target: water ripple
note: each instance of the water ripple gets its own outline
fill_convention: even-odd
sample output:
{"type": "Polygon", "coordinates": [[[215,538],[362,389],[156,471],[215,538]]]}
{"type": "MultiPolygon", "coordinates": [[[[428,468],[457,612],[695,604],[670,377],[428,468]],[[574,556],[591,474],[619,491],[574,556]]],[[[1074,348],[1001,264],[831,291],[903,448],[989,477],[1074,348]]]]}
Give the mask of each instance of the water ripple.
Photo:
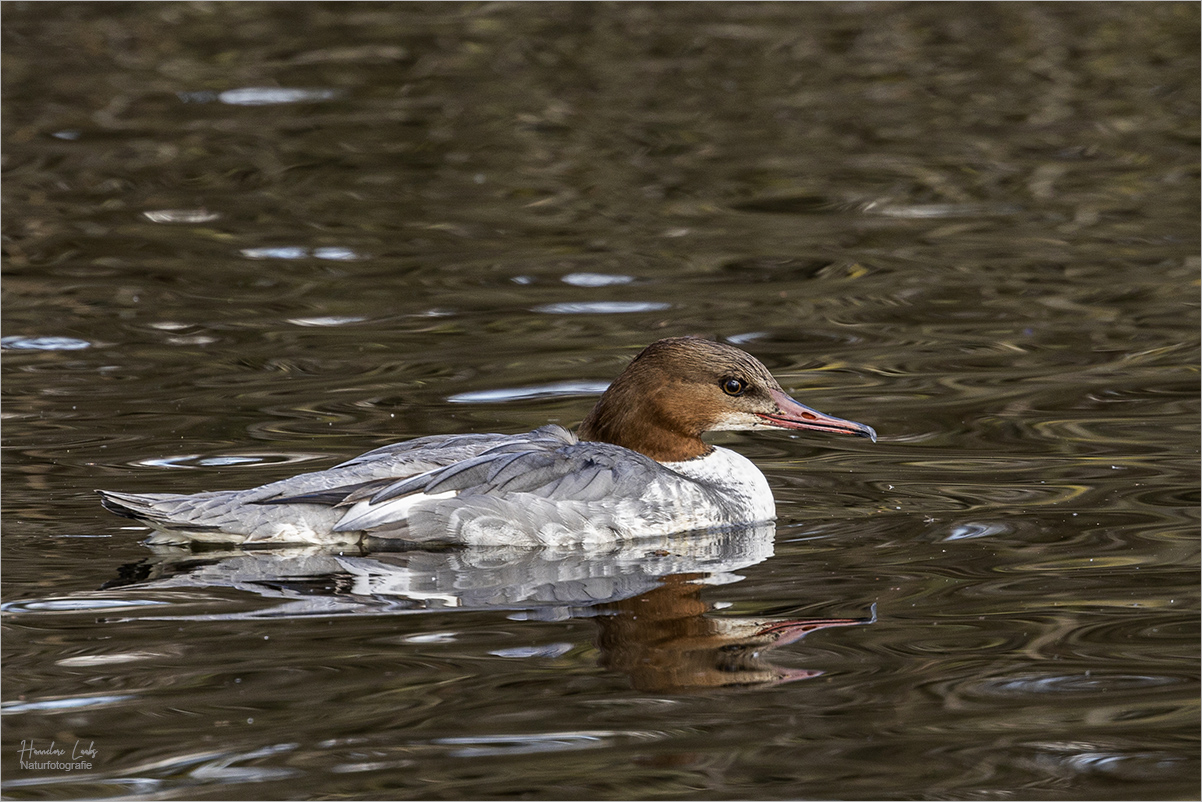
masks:
{"type": "Polygon", "coordinates": [[[575,286],[584,287],[599,287],[627,284],[634,281],[634,277],[626,275],[593,273],[589,272],[581,272],[564,275],[561,280],[565,283],[575,286]]]}
{"type": "Polygon", "coordinates": [[[139,607],[168,605],[170,602],[159,599],[137,599],[81,598],[43,599],[5,603],[0,606],[0,612],[9,613],[50,613],[103,611],[139,607]]]}
{"type": "Polygon", "coordinates": [[[92,347],[92,343],[87,341],[68,337],[56,336],[25,336],[13,335],[0,338],[0,348],[8,350],[24,350],[45,351],[78,350],[92,347]]]}
{"type": "Polygon", "coordinates": [[[165,209],[144,211],[142,215],[152,222],[159,223],[188,224],[194,224],[214,221],[220,218],[221,214],[201,208],[202,209],[165,209]]]}
{"type": "Polygon", "coordinates": [[[501,756],[596,749],[614,746],[616,741],[646,741],[664,738],[666,734],[649,731],[622,731],[596,730],[506,735],[489,735],[441,738],[430,741],[432,745],[451,747],[448,751],[449,756],[470,758],[490,756],[501,756]]]}
{"type": "Polygon", "coordinates": [[[516,388],[508,388],[460,393],[448,397],[447,401],[454,403],[504,403],[514,401],[553,397],[568,397],[601,395],[607,388],[609,383],[580,381],[573,382],[559,382],[535,386],[516,388]]]}
{"type": "Polygon", "coordinates": [[[136,699],[135,695],[96,695],[92,696],[65,697],[35,701],[13,701],[0,703],[0,708],[6,716],[32,712],[50,712],[71,711],[105,706],[136,699]]]}
{"type": "Polygon", "coordinates": [[[364,256],[349,248],[343,247],[323,247],[311,248],[300,246],[273,246],[242,249],[239,253],[245,258],[257,260],[273,259],[288,260],[297,260],[311,257],[316,259],[336,261],[352,261],[364,258],[364,256]]]}
{"type": "Polygon", "coordinates": [[[594,302],[567,302],[546,304],[534,307],[532,311],[550,314],[578,315],[595,314],[625,314],[666,310],[671,308],[671,304],[659,302],[615,301],[598,301],[594,302]]]}
{"type": "Polygon", "coordinates": [[[1143,675],[1126,675],[1087,671],[1081,674],[1070,675],[1050,674],[1034,674],[1015,677],[1005,677],[983,680],[970,686],[960,686],[968,695],[993,696],[1012,698],[1048,694],[1098,694],[1110,692],[1122,692],[1178,684],[1181,680],[1171,677],[1143,675]]]}
{"type": "Polygon", "coordinates": [[[246,87],[218,93],[217,98],[220,102],[228,105],[253,106],[320,102],[333,99],[343,94],[338,90],[326,88],[322,89],[271,87],[246,87]]]}
{"type": "Polygon", "coordinates": [[[299,463],[324,458],[329,455],[297,452],[291,453],[257,452],[255,453],[204,456],[195,454],[140,459],[128,464],[146,467],[177,469],[192,469],[218,467],[246,467],[266,465],[283,465],[299,463]]]}

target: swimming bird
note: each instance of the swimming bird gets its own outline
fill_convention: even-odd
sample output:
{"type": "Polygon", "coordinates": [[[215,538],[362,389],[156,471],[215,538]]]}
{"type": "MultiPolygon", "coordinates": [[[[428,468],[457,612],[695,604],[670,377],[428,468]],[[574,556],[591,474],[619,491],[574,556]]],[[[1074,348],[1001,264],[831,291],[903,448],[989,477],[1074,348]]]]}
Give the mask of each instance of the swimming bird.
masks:
{"type": "Polygon", "coordinates": [[[711,431],[783,429],[853,434],[877,440],[872,427],[824,414],[792,400],[760,361],[736,347],[695,337],[659,339],[640,352],[609,387],[575,433],[553,424],[522,434],[449,434],[429,436],[378,448],[327,470],[302,474],[251,489],[184,494],[140,494],[98,490],[105,508],[156,529],[147,543],[232,543],[246,546],[365,544],[559,545],[604,543],[652,535],[754,523],[775,518],[775,501],[763,473],[749,460],[733,450],[707,444],[700,436],[711,431]]]}

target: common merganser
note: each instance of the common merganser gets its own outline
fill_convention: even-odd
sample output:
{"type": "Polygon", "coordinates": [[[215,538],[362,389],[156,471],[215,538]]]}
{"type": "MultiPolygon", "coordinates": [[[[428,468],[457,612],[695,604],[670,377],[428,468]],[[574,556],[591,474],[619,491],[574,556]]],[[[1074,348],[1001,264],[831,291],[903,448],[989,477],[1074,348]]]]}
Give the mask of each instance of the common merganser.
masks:
{"type": "Polygon", "coordinates": [[[644,536],[767,521],[775,517],[775,502],[764,475],[750,460],[733,451],[705,443],[700,436],[707,431],[797,429],[853,434],[877,440],[872,427],[822,414],[791,399],[760,361],[735,347],[694,337],[660,339],[643,350],[608,388],[574,434],[555,424],[521,434],[433,435],[379,448],[327,470],[307,473],[247,490],[181,494],[139,494],[99,491],[105,508],[157,529],[147,543],[219,542],[251,546],[294,544],[337,545],[363,543],[376,547],[392,542],[482,545],[535,545],[595,544],[644,536]]]}

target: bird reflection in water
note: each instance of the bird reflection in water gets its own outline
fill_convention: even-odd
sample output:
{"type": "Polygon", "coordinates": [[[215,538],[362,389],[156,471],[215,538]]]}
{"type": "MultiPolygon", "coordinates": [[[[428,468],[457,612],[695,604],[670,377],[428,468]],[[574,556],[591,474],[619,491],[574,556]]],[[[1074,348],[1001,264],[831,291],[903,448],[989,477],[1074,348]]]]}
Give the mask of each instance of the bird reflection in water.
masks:
{"type": "Polygon", "coordinates": [[[722,531],[667,537],[598,550],[463,548],[351,554],[321,549],[192,551],[173,547],[156,547],[155,556],[124,568],[102,593],[169,591],[187,588],[233,588],[280,602],[251,609],[217,609],[171,619],[242,620],[314,617],[376,616],[419,610],[445,615],[452,611],[505,611],[509,619],[554,621],[590,617],[597,624],[601,666],[625,674],[638,690],[685,691],[732,686],[764,686],[816,677],[821,671],[774,666],[767,654],[816,630],[873,623],[873,617],[795,620],[715,614],[703,595],[707,585],[723,585],[743,578],[736,572],[772,558],[776,528],[770,523],[722,531]]]}
{"type": "Polygon", "coordinates": [[[604,613],[597,620],[600,630],[598,641],[603,666],[627,675],[636,689],[646,691],[684,691],[737,686],[768,686],[821,676],[822,671],[774,666],[768,659],[769,651],[796,642],[815,630],[875,623],[875,604],[869,618],[844,618],[787,620],[764,618],[707,615],[712,606],[702,599],[704,574],[664,576],[660,587],[632,598],[599,606],[597,612],[604,613]]]}

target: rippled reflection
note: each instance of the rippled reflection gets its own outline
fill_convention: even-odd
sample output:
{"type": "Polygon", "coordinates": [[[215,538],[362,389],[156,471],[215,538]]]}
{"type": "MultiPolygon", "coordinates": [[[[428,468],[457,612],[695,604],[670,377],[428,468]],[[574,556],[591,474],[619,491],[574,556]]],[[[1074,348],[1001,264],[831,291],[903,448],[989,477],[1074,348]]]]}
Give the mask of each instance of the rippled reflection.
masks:
{"type": "MultiPolygon", "coordinates": [[[[625,674],[635,689],[674,692],[726,686],[761,686],[818,677],[823,671],[773,666],[767,657],[773,649],[794,643],[815,630],[875,623],[875,613],[868,619],[792,619],[716,614],[702,595],[704,587],[741,581],[736,572],[771,558],[776,527],[767,524],[746,528],[645,539],[606,549],[569,548],[557,549],[483,548],[355,554],[318,549],[197,552],[158,546],[155,557],[121,568],[121,577],[105,585],[118,599],[106,594],[25,602],[5,607],[9,614],[35,614],[56,611],[108,610],[115,614],[147,603],[130,596],[223,588],[281,601],[271,606],[229,613],[173,614],[167,611],[117,621],[228,621],[340,616],[369,616],[445,610],[503,610],[514,620],[547,621],[587,618],[595,621],[601,666],[625,674]]],[[[556,648],[506,650],[497,656],[538,658],[557,657],[556,648]]],[[[60,665],[107,665],[128,659],[113,655],[74,659],[60,665]]],[[[429,633],[404,639],[413,644],[435,643],[447,636],[429,633]]]]}

